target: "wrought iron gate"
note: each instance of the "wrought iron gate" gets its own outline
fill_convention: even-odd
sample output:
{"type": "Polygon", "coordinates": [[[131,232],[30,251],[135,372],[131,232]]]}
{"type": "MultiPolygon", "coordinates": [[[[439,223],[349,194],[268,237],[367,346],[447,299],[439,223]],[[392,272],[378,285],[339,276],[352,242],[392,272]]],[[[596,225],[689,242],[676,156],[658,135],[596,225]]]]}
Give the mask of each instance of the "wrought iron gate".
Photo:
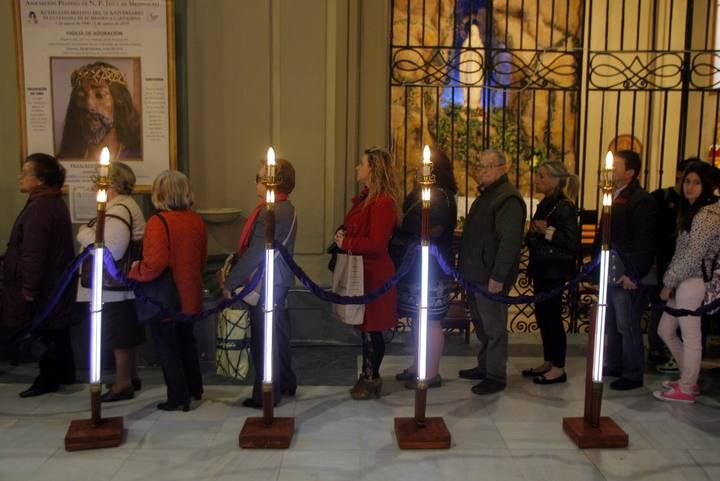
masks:
{"type": "MultiPolygon", "coordinates": [[[[607,149],[631,148],[641,154],[644,167],[642,181],[648,190],[673,183],[677,162],[691,155],[714,161],[720,97],[715,90],[720,82],[715,36],[716,0],[392,0],[391,24],[389,120],[391,148],[399,164],[407,193],[424,143],[436,144],[453,159],[458,186],[458,210],[466,213],[475,194],[475,182],[470,178],[479,152],[491,146],[507,152],[510,162],[509,176],[526,198],[530,212],[534,208],[533,167],[544,158],[560,159],[582,178],[578,205],[590,219],[598,203],[599,160],[607,149]]],[[[585,285],[568,296],[565,312],[567,329],[574,332],[586,328],[586,308],[592,300],[593,286],[585,285]]],[[[514,331],[535,331],[533,305],[511,310],[510,329],[514,331]]],[[[525,294],[530,288],[523,272],[514,290],[525,294]]]]}

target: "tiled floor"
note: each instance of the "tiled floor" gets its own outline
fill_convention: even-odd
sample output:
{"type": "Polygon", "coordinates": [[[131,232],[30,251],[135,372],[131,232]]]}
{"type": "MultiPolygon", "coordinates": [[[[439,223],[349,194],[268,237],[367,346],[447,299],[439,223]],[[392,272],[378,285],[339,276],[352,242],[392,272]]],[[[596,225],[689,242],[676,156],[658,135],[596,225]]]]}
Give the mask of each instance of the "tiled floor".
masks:
{"type": "Polygon", "coordinates": [[[295,416],[296,430],[290,450],[239,450],[237,437],[246,417],[259,412],[239,407],[239,402],[249,394],[249,386],[207,385],[205,398],[190,413],[156,411],[155,404],[165,396],[162,385],[150,383],[134,400],[103,406],[104,416],[124,416],[127,437],[120,448],[70,453],[63,450],[63,438],[71,419],[88,417],[88,389],[80,385],[43,397],[21,400],[16,396],[25,384],[0,384],[0,480],[136,481],[183,480],[447,480],[689,480],[720,480],[720,403],[717,396],[702,397],[697,405],[674,405],[653,400],[650,391],[659,387],[661,376],[647,375],[647,387],[623,393],[606,390],[602,414],[612,416],[630,435],[630,447],[622,450],[580,450],[562,433],[561,417],[583,415],[584,360],[578,356],[569,358],[569,382],[563,385],[537,386],[519,375],[520,370],[538,362],[538,358],[513,356],[509,363],[509,385],[505,393],[481,398],[470,393],[471,382],[457,379],[457,369],[473,365],[472,356],[450,356],[443,359],[442,370],[445,386],[429,391],[428,415],[443,416],[452,434],[452,449],[443,451],[400,451],[392,433],[393,417],[413,415],[413,394],[390,376],[407,365],[408,356],[389,355],[382,367],[387,376],[381,400],[358,402],[349,399],[346,386],[302,385],[296,397],[285,401],[276,409],[277,416],[295,416]]]}

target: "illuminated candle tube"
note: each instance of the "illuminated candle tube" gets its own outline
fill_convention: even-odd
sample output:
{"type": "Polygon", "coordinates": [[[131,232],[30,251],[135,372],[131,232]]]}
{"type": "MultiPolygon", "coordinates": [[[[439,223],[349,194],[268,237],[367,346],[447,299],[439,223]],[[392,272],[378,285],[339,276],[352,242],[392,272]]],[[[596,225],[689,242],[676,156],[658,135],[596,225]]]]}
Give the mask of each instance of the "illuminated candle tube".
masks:
{"type": "Polygon", "coordinates": [[[265,300],[265,320],[264,325],[265,329],[264,346],[264,363],[263,382],[269,384],[273,382],[273,299],[274,293],[273,289],[274,275],[274,249],[266,249],[266,256],[265,261],[266,265],[265,300]]]}

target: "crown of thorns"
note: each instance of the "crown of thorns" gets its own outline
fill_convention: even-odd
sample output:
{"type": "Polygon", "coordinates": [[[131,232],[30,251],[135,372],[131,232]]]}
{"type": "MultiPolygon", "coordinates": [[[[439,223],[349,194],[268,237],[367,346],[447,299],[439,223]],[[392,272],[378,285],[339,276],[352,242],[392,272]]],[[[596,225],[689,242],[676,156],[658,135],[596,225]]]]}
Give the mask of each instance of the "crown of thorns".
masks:
{"type": "Polygon", "coordinates": [[[75,70],[72,74],[71,79],[71,83],[73,87],[79,87],[85,80],[104,81],[108,83],[118,83],[127,86],[127,80],[125,75],[120,70],[113,66],[106,64],[95,63],[93,64],[86,65],[75,70]]]}

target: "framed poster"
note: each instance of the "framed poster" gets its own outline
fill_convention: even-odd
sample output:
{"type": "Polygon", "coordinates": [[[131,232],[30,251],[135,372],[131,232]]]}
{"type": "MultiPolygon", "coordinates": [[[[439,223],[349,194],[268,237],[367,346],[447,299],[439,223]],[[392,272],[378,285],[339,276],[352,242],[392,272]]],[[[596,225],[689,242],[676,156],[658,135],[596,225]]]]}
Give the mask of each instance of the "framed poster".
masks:
{"type": "Polygon", "coordinates": [[[157,174],[163,170],[176,168],[176,123],[173,0],[13,0],[18,66],[22,158],[33,152],[53,153],[67,169],[67,184],[89,184],[94,178],[101,149],[108,146],[112,160],[119,160],[130,165],[137,178],[137,191],[147,192],[157,174]]]}

